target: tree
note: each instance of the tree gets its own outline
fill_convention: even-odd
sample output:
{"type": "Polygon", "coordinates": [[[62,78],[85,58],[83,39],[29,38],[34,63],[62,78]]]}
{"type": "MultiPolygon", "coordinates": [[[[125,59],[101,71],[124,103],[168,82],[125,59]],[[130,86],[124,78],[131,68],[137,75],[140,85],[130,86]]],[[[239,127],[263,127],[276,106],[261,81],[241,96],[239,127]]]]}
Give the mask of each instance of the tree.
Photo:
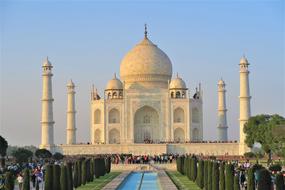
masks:
{"type": "Polygon", "coordinates": [[[208,162],[210,161],[206,160],[204,163],[204,186],[205,190],[208,190],[208,174],[207,176],[208,172],[208,162]]]}
{"type": "Polygon", "coordinates": [[[15,180],[12,173],[9,171],[10,172],[6,172],[5,175],[4,189],[7,190],[14,190],[14,182],[15,180]]]}
{"type": "Polygon", "coordinates": [[[280,174],[277,174],[275,182],[276,186],[276,190],[284,190],[285,189],[284,178],[282,174],[283,173],[278,173],[280,174]]]}
{"type": "Polygon", "coordinates": [[[38,158],[46,159],[47,158],[51,158],[52,157],[52,153],[46,149],[37,149],[35,152],[35,156],[38,158]]]}
{"type": "Polygon", "coordinates": [[[60,190],[68,190],[67,181],[67,169],[65,165],[63,163],[61,166],[60,184],[60,190]]]}
{"type": "Polygon", "coordinates": [[[60,190],[60,183],[61,169],[59,165],[53,165],[53,190],[60,190]]]}
{"type": "Polygon", "coordinates": [[[53,190],[53,169],[52,165],[48,164],[47,166],[46,164],[46,170],[44,182],[44,190],[53,190]]]}
{"type": "Polygon", "coordinates": [[[226,178],[225,177],[226,190],[233,190],[234,186],[234,167],[231,163],[227,163],[225,168],[226,168],[225,174],[226,178]]]}
{"type": "Polygon", "coordinates": [[[261,144],[262,145],[262,149],[268,154],[269,158],[269,163],[271,160],[271,153],[274,152],[276,153],[285,148],[285,134],[283,133],[274,132],[276,131],[283,130],[283,129],[285,125],[285,120],[282,116],[276,115],[256,115],[258,116],[251,117],[245,125],[244,128],[244,132],[246,133],[246,137],[245,142],[249,147],[253,147],[254,143],[257,142],[261,144]]]}
{"type": "Polygon", "coordinates": [[[15,157],[17,163],[21,164],[20,165],[25,162],[28,162],[28,159],[33,156],[33,153],[30,151],[23,148],[19,148],[11,154],[13,155],[11,156],[15,157]]]}
{"type": "Polygon", "coordinates": [[[219,186],[220,190],[225,190],[225,171],[224,173],[225,167],[225,163],[223,162],[220,163],[219,174],[219,186]]]}
{"type": "Polygon", "coordinates": [[[83,185],[87,184],[86,183],[86,172],[87,174],[86,169],[86,160],[83,160],[81,166],[82,170],[81,174],[82,172],[81,180],[83,185]]]}
{"type": "Polygon", "coordinates": [[[6,156],[8,145],[8,141],[7,143],[6,139],[1,136],[0,137],[0,147],[1,163],[1,167],[4,168],[5,166],[5,159],[4,157],[6,156]]]}
{"type": "Polygon", "coordinates": [[[191,180],[194,181],[196,180],[197,176],[197,160],[196,156],[192,156],[191,161],[191,180]]]}
{"type": "Polygon", "coordinates": [[[71,162],[67,162],[66,166],[67,168],[67,180],[68,190],[73,190],[73,178],[72,167],[72,163],[71,162]]]}
{"type": "Polygon", "coordinates": [[[219,190],[219,166],[218,162],[214,161],[213,163],[212,174],[212,190],[219,190]]]}
{"type": "MultiPolygon", "coordinates": [[[[106,173],[110,173],[111,169],[111,157],[108,157],[105,159],[107,171],[106,172],[106,173]]],[[[92,163],[94,164],[94,162],[92,163]]],[[[94,165],[92,166],[94,167],[94,165]]],[[[93,169],[93,171],[94,171],[94,170],[93,169]]]]}
{"type": "Polygon", "coordinates": [[[64,157],[64,155],[60,154],[62,153],[56,152],[52,157],[54,158],[52,159],[58,160],[62,160],[64,157]]]}
{"type": "Polygon", "coordinates": [[[198,172],[197,176],[196,183],[202,190],[204,186],[204,162],[201,158],[198,163],[198,172]]]}
{"type": "Polygon", "coordinates": [[[75,162],[73,169],[74,174],[73,177],[73,184],[74,188],[77,188],[79,186],[78,183],[78,174],[79,176],[78,172],[79,172],[78,168],[77,164],[78,166],[78,162],[79,161],[75,162]]]}
{"type": "Polygon", "coordinates": [[[258,182],[258,190],[267,190],[271,189],[272,184],[271,180],[271,176],[270,172],[266,169],[261,169],[260,172],[260,180],[258,182]]]}
{"type": "Polygon", "coordinates": [[[239,177],[240,176],[236,175],[234,177],[234,190],[240,190],[239,177]]]}
{"type": "Polygon", "coordinates": [[[24,169],[24,174],[23,179],[24,177],[23,186],[23,190],[30,190],[30,172],[28,168],[24,169]]]}
{"type": "Polygon", "coordinates": [[[208,181],[207,184],[208,182],[207,186],[208,190],[212,190],[212,173],[213,163],[214,162],[210,161],[208,163],[208,170],[207,174],[208,176],[207,177],[208,181]]]}

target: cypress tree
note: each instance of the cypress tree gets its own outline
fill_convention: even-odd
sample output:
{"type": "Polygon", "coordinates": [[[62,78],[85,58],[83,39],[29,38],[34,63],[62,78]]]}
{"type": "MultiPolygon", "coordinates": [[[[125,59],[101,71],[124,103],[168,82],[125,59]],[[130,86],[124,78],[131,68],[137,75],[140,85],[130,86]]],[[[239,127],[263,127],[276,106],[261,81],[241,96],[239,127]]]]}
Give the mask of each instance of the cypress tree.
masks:
{"type": "Polygon", "coordinates": [[[192,177],[193,175],[193,181],[195,181],[197,177],[197,158],[195,155],[193,158],[193,169],[192,167],[193,172],[192,177]]]}
{"type": "Polygon", "coordinates": [[[213,163],[212,174],[212,190],[219,190],[219,166],[218,162],[214,161],[213,163]]]}
{"type": "Polygon", "coordinates": [[[189,174],[188,167],[189,167],[188,164],[188,156],[185,156],[184,159],[183,164],[184,162],[183,167],[184,175],[188,177],[188,172],[189,174]]]}
{"type": "Polygon", "coordinates": [[[205,190],[208,190],[208,174],[207,176],[208,172],[208,162],[210,161],[207,160],[205,161],[204,162],[204,173],[203,171],[204,175],[204,186],[205,190]]]}
{"type": "Polygon", "coordinates": [[[240,190],[239,177],[240,176],[236,175],[234,177],[234,190],[240,190]]]}
{"type": "Polygon", "coordinates": [[[201,158],[198,163],[198,172],[197,176],[196,183],[202,190],[204,186],[204,162],[201,158]]]}
{"type": "Polygon", "coordinates": [[[222,162],[220,163],[219,174],[219,186],[220,190],[225,190],[225,174],[224,169],[225,171],[225,166],[224,162],[222,162]]]}
{"type": "Polygon", "coordinates": [[[82,169],[81,176],[82,174],[81,178],[81,181],[84,186],[86,183],[86,160],[83,160],[81,166],[81,171],[82,169]]]}
{"type": "Polygon", "coordinates": [[[89,180],[93,181],[94,179],[94,161],[92,158],[90,161],[90,177],[91,179],[89,180]]]}
{"type": "Polygon", "coordinates": [[[180,165],[181,169],[181,172],[180,172],[183,176],[185,174],[184,167],[184,160],[185,156],[182,156],[181,159],[181,167],[180,165]]]}
{"type": "Polygon", "coordinates": [[[67,169],[65,165],[63,165],[65,164],[61,165],[61,169],[60,180],[60,189],[63,190],[68,190],[67,183],[67,169]]]}
{"type": "Polygon", "coordinates": [[[24,177],[23,186],[23,190],[30,190],[30,172],[28,168],[24,169],[24,174],[23,179],[24,177]]]}
{"type": "Polygon", "coordinates": [[[82,160],[79,160],[78,163],[77,168],[78,166],[78,186],[81,186],[82,184],[82,178],[81,180],[82,176],[82,172],[81,168],[82,160]]]}
{"type": "Polygon", "coordinates": [[[278,173],[280,174],[277,174],[275,182],[276,186],[276,190],[284,190],[285,188],[284,182],[284,178],[282,174],[283,173],[278,173]]]}
{"type": "Polygon", "coordinates": [[[5,177],[4,188],[6,190],[14,190],[14,182],[15,180],[12,173],[9,171],[5,173],[5,177]]]}
{"type": "Polygon", "coordinates": [[[77,188],[78,186],[78,168],[77,164],[78,166],[78,162],[77,160],[74,164],[73,171],[74,175],[73,176],[73,184],[74,188],[77,188]]]}
{"type": "Polygon", "coordinates": [[[270,172],[266,169],[261,169],[260,172],[260,180],[258,182],[258,188],[256,189],[261,190],[267,190],[271,189],[272,184],[271,180],[271,176],[270,172]]]}
{"type": "Polygon", "coordinates": [[[60,176],[61,170],[59,165],[53,165],[53,190],[60,190],[60,176]]]}
{"type": "Polygon", "coordinates": [[[106,173],[110,173],[111,169],[111,157],[107,157],[105,160],[106,164],[106,173]]]}
{"type": "Polygon", "coordinates": [[[234,184],[234,166],[230,163],[229,162],[226,166],[226,173],[225,171],[226,175],[225,173],[226,179],[225,177],[226,190],[233,190],[234,184]]]}
{"type": "Polygon", "coordinates": [[[71,162],[67,162],[66,166],[67,168],[67,182],[68,190],[73,190],[73,175],[72,168],[72,164],[71,162]]]}
{"type": "Polygon", "coordinates": [[[52,165],[48,164],[47,166],[46,164],[46,169],[44,185],[44,189],[47,190],[53,190],[53,169],[52,165]]]}
{"type": "Polygon", "coordinates": [[[252,167],[248,169],[247,174],[247,190],[255,190],[255,183],[254,168],[252,167]]]}
{"type": "Polygon", "coordinates": [[[207,178],[208,181],[207,184],[208,182],[207,186],[208,190],[212,190],[212,176],[213,162],[210,160],[208,163],[208,167],[207,178]]]}

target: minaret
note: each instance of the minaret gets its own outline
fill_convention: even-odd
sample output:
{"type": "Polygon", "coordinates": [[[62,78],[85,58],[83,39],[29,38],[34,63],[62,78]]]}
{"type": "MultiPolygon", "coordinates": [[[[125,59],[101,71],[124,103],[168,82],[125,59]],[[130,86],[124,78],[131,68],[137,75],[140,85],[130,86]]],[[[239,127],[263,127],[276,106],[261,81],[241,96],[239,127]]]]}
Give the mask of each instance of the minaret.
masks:
{"type": "Polygon", "coordinates": [[[67,127],[66,129],[67,133],[67,144],[76,144],[76,124],[75,113],[76,115],[75,106],[75,86],[71,79],[67,85],[67,99],[68,97],[67,104],[67,127]]]}
{"type": "Polygon", "coordinates": [[[53,115],[53,102],[54,100],[52,96],[52,78],[53,74],[52,73],[52,69],[53,67],[49,61],[47,57],[43,64],[42,69],[43,67],[42,76],[43,83],[42,98],[42,116],[41,121],[42,133],[40,149],[41,148],[49,149],[51,152],[54,145],[54,134],[53,130],[54,126],[53,115]]]}
{"type": "Polygon", "coordinates": [[[227,129],[228,128],[227,124],[227,120],[226,111],[227,113],[226,104],[226,94],[225,83],[221,78],[218,83],[218,141],[226,141],[228,140],[227,129]]]}
{"type": "Polygon", "coordinates": [[[249,80],[249,74],[248,65],[249,65],[248,61],[245,56],[243,56],[240,61],[240,65],[239,63],[240,69],[240,94],[239,98],[240,102],[240,115],[239,119],[240,127],[240,143],[244,149],[240,151],[243,154],[245,151],[246,146],[244,140],[245,142],[245,135],[243,131],[244,125],[247,122],[251,115],[250,103],[251,95],[250,97],[249,80]]]}

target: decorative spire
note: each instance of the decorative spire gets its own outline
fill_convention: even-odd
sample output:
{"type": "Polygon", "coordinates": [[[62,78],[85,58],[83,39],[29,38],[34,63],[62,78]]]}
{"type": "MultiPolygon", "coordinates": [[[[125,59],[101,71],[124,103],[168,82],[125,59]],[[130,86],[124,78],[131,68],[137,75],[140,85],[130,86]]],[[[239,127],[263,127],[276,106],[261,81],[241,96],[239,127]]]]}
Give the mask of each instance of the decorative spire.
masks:
{"type": "Polygon", "coordinates": [[[147,38],[147,24],[145,24],[144,27],[145,31],[144,32],[145,38],[147,38]]]}
{"type": "Polygon", "coordinates": [[[177,71],[176,76],[176,78],[179,78],[179,75],[177,71]]]}
{"type": "Polygon", "coordinates": [[[114,79],[117,79],[116,75],[116,71],[114,74],[114,79]]]}

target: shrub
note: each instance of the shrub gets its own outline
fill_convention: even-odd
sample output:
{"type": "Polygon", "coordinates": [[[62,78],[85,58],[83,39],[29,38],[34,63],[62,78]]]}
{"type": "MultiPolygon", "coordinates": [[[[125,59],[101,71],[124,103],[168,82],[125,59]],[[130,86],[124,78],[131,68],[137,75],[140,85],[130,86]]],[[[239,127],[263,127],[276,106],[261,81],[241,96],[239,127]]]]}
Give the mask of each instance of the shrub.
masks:
{"type": "Polygon", "coordinates": [[[208,165],[207,180],[208,180],[207,184],[207,188],[208,190],[212,190],[212,173],[213,163],[214,162],[210,161],[209,160],[208,165]]]}
{"type": "Polygon", "coordinates": [[[86,183],[86,160],[83,160],[81,166],[82,171],[81,173],[82,177],[81,175],[81,181],[84,186],[86,183]]]}
{"type": "Polygon", "coordinates": [[[276,171],[281,171],[282,169],[281,165],[279,164],[274,164],[270,166],[269,169],[271,171],[278,172],[276,171]]]}
{"type": "Polygon", "coordinates": [[[239,177],[240,176],[236,175],[234,177],[234,190],[240,190],[239,177]]]}
{"type": "Polygon", "coordinates": [[[283,173],[278,173],[280,174],[277,174],[275,182],[276,186],[276,190],[284,190],[285,188],[284,182],[284,178],[282,174],[283,173]]]}
{"type": "Polygon", "coordinates": [[[46,170],[44,184],[45,182],[44,189],[47,190],[53,190],[53,170],[52,165],[48,165],[50,164],[46,165],[46,170]]]}
{"type": "Polygon", "coordinates": [[[219,190],[219,164],[215,161],[214,163],[213,161],[212,176],[212,190],[219,190]]]}
{"type": "Polygon", "coordinates": [[[197,176],[196,183],[202,190],[204,186],[204,161],[200,159],[198,163],[198,172],[197,176]]]}
{"type": "Polygon", "coordinates": [[[6,172],[5,175],[4,189],[7,190],[14,190],[14,182],[15,180],[13,174],[10,172],[6,172]]]}
{"type": "Polygon", "coordinates": [[[244,153],[244,156],[247,158],[254,158],[255,156],[256,155],[252,152],[248,152],[244,153]]]}
{"type": "Polygon", "coordinates": [[[226,165],[226,169],[225,173],[226,179],[225,177],[226,190],[233,190],[234,186],[234,166],[230,163],[226,165]]]}
{"type": "Polygon", "coordinates": [[[249,168],[249,170],[247,172],[247,190],[255,190],[255,179],[254,172],[254,168],[252,167],[253,168],[249,168]]]}
{"type": "Polygon", "coordinates": [[[23,178],[24,176],[23,186],[23,190],[30,190],[30,172],[28,168],[24,169],[24,175],[23,178]]]}
{"type": "Polygon", "coordinates": [[[219,186],[220,190],[225,190],[225,174],[224,169],[225,171],[225,166],[224,162],[222,162],[220,163],[219,174],[219,186]]]}
{"type": "Polygon", "coordinates": [[[208,172],[208,162],[210,161],[206,160],[204,163],[204,186],[205,190],[208,190],[208,174],[207,176],[208,172]]]}
{"type": "Polygon", "coordinates": [[[61,170],[59,165],[53,165],[53,190],[60,190],[60,182],[61,170]]]}
{"type": "Polygon", "coordinates": [[[271,176],[270,172],[266,169],[261,169],[260,172],[260,178],[258,182],[258,190],[267,190],[271,189],[272,184],[271,180],[271,176]]]}
{"type": "Polygon", "coordinates": [[[72,164],[71,162],[67,162],[66,166],[67,168],[67,184],[68,188],[66,189],[70,190],[73,190],[73,177],[72,168],[72,164]]]}
{"type": "Polygon", "coordinates": [[[67,169],[65,165],[61,165],[61,169],[60,180],[60,190],[68,190],[67,185],[67,169]]]}
{"type": "Polygon", "coordinates": [[[54,158],[52,159],[58,160],[62,160],[64,157],[64,155],[60,154],[62,153],[56,152],[52,157],[54,158]]]}

